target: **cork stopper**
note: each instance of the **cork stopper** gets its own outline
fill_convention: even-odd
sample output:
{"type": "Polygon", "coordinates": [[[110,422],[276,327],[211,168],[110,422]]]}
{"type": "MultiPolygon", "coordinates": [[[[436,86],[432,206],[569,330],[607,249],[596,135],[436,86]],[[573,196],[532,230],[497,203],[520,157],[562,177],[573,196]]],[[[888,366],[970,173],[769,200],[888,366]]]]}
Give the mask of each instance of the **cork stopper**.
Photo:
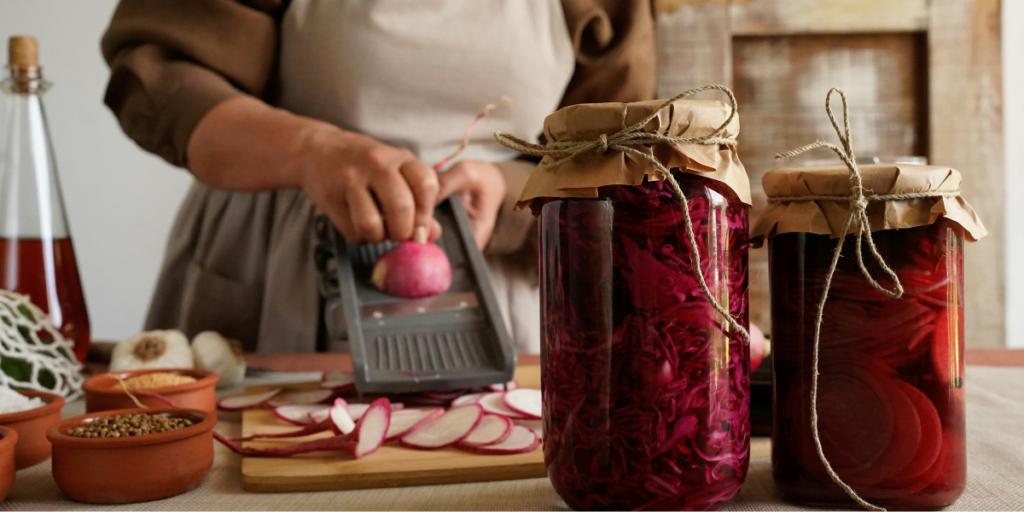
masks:
{"type": "Polygon", "coordinates": [[[8,67],[12,69],[17,69],[22,70],[39,67],[38,46],[38,42],[34,37],[28,36],[13,36],[9,38],[8,53],[8,67]]]}

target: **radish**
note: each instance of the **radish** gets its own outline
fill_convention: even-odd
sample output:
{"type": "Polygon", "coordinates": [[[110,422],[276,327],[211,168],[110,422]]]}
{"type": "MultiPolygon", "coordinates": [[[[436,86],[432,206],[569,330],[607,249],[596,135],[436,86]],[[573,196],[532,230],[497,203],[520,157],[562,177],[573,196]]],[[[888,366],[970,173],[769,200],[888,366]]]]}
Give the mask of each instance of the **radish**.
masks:
{"type": "Polygon", "coordinates": [[[262,406],[270,400],[276,397],[282,390],[278,388],[263,393],[248,395],[241,395],[224,398],[218,402],[218,408],[227,411],[236,411],[257,408],[262,406]]]}
{"type": "Polygon", "coordinates": [[[412,432],[428,422],[439,417],[445,413],[444,409],[438,408],[425,410],[415,409],[408,409],[392,411],[391,422],[386,437],[385,441],[392,441],[412,432]]]}
{"type": "Polygon", "coordinates": [[[383,445],[390,427],[391,414],[392,410],[388,399],[382,398],[373,402],[360,420],[354,432],[357,442],[353,454],[358,459],[375,451],[383,445]]]}
{"type": "Polygon", "coordinates": [[[326,405],[316,405],[296,404],[290,405],[278,406],[274,408],[274,414],[279,418],[287,422],[297,425],[307,425],[313,423],[311,419],[313,414],[322,411],[326,420],[327,411],[331,408],[326,405]]]}
{"type": "Polygon", "coordinates": [[[511,435],[513,427],[512,421],[507,417],[495,414],[486,414],[480,419],[479,423],[467,437],[460,442],[460,446],[475,447],[499,443],[505,440],[511,435]]]}
{"type": "Polygon", "coordinates": [[[539,437],[537,438],[543,439],[543,424],[542,420],[538,419],[511,419],[515,425],[521,425],[531,429],[539,437]]]}
{"type": "Polygon", "coordinates": [[[528,419],[528,417],[509,408],[503,401],[504,392],[494,392],[482,397],[477,403],[485,412],[502,415],[511,418],[517,418],[528,419]]]}
{"type": "Polygon", "coordinates": [[[285,405],[312,404],[319,404],[327,402],[334,395],[334,391],[329,389],[313,389],[302,391],[290,391],[281,393],[268,400],[267,404],[273,407],[285,405]]]}
{"type": "Polygon", "coordinates": [[[316,411],[312,411],[308,413],[310,423],[319,423],[325,421],[329,418],[329,406],[328,408],[316,411]]]}
{"type": "MultiPolygon", "coordinates": [[[[346,405],[350,416],[356,421],[360,419],[369,406],[369,404],[354,403],[346,405]]],[[[328,410],[330,409],[325,407],[323,410],[313,411],[308,414],[312,423],[317,423],[326,420],[328,417],[328,410]]],[[[395,402],[390,405],[392,411],[402,410],[404,408],[404,404],[395,402]]]]}
{"type": "Polygon", "coordinates": [[[536,389],[519,388],[503,393],[502,400],[504,405],[515,412],[528,417],[537,419],[541,418],[542,410],[542,402],[541,391],[536,389]]]}
{"type": "MultiPolygon", "coordinates": [[[[347,402],[341,398],[337,398],[329,411],[330,423],[335,434],[350,434],[355,428],[355,421],[350,414],[347,402]]],[[[387,409],[390,411],[390,407],[387,409]]]]}
{"type": "Polygon", "coordinates": [[[750,372],[753,373],[760,365],[768,353],[766,339],[762,330],[756,324],[750,323],[750,372]]]}
{"type": "Polygon", "coordinates": [[[484,414],[482,409],[476,403],[466,406],[455,408],[421,426],[414,431],[401,438],[401,443],[407,446],[424,449],[432,449],[443,448],[457,443],[469,435],[480,421],[484,414]]]}
{"type": "Polygon", "coordinates": [[[349,415],[344,400],[339,398],[331,408],[328,413],[328,419],[307,425],[303,428],[287,432],[272,434],[257,434],[244,437],[234,438],[233,441],[247,441],[256,439],[279,438],[302,437],[330,430],[336,433],[348,434],[354,429],[355,424],[349,415]]]}
{"type": "Polygon", "coordinates": [[[482,398],[491,392],[482,392],[480,393],[474,393],[463,395],[457,398],[451,402],[451,406],[454,407],[476,403],[482,398]]]}
{"type": "Polygon", "coordinates": [[[513,380],[503,384],[493,384],[488,386],[489,389],[494,392],[501,392],[509,390],[517,389],[519,387],[517,381],[513,380]]]}
{"type": "Polygon", "coordinates": [[[324,373],[319,384],[321,388],[328,389],[333,389],[337,393],[341,393],[350,391],[355,388],[355,374],[337,371],[330,371],[324,373]]]}
{"type": "Polygon", "coordinates": [[[381,256],[374,265],[371,276],[371,282],[384,293],[404,298],[419,298],[431,296],[447,291],[452,284],[451,267],[447,254],[433,242],[420,243],[415,241],[408,240],[399,243],[397,247],[381,256]]]}
{"type": "Polygon", "coordinates": [[[510,435],[502,442],[484,446],[472,447],[471,450],[482,454],[513,454],[524,453],[532,451],[540,444],[540,440],[531,429],[520,425],[514,425],[510,435]]]}

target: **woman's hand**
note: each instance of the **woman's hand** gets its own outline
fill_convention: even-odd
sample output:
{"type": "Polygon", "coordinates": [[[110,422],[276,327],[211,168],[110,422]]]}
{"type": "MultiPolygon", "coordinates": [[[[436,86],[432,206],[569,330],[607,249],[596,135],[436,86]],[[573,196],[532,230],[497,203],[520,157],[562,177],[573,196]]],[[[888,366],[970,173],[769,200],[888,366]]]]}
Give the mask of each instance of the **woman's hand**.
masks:
{"type": "Polygon", "coordinates": [[[478,245],[482,251],[487,245],[492,235],[498,213],[506,194],[506,185],[504,177],[500,169],[492,163],[472,160],[458,162],[447,171],[439,175],[440,189],[437,195],[438,203],[452,194],[458,194],[462,197],[464,205],[471,222],[478,245]]]}
{"type": "Polygon", "coordinates": [[[309,158],[302,167],[300,184],[315,205],[328,216],[346,239],[356,244],[379,242],[387,238],[397,242],[413,238],[422,243],[440,237],[441,227],[433,217],[433,209],[437,202],[439,183],[437,174],[432,168],[420,161],[409,151],[393,147],[364,135],[338,130],[328,130],[312,137],[307,145],[309,158]]]}

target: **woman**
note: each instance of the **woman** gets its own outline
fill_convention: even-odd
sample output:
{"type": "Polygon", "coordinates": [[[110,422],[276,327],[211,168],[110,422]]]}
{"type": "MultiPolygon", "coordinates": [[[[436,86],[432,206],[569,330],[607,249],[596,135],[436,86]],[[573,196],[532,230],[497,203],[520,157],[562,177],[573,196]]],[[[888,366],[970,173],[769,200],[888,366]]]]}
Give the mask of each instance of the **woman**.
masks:
{"type": "Polygon", "coordinates": [[[463,195],[478,243],[485,250],[508,323],[520,351],[539,351],[533,221],[528,212],[514,212],[512,208],[532,165],[490,141],[496,129],[527,136],[538,133],[545,116],[558,107],[575,103],[650,99],[654,88],[653,22],[650,3],[642,0],[291,0],[122,0],[101,45],[112,74],[105,99],[128,135],[143,148],[191,171],[197,180],[184,202],[172,232],[145,328],[180,328],[190,335],[209,328],[243,341],[246,349],[267,352],[302,352],[324,347],[312,224],[316,211],[326,213],[345,237],[354,242],[437,238],[441,230],[432,217],[433,205],[451,193],[463,195]],[[514,107],[485,119],[462,159],[438,176],[430,167],[457,147],[476,110],[504,96],[514,99],[514,107]]]}

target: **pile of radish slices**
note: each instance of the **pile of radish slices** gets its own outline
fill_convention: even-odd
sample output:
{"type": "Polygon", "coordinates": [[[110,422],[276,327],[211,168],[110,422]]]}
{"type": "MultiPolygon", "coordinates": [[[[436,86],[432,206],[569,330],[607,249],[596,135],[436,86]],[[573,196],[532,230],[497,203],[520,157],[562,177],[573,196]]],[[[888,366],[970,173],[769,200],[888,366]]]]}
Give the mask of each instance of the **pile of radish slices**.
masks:
{"type": "Polygon", "coordinates": [[[541,392],[536,389],[520,388],[513,382],[481,389],[421,393],[403,396],[406,402],[428,408],[407,408],[401,403],[380,398],[369,404],[349,403],[344,399],[355,391],[352,374],[337,372],[324,373],[319,389],[292,391],[276,389],[260,394],[227,397],[218,403],[218,409],[229,411],[263,408],[271,408],[279,419],[300,427],[293,431],[228,439],[218,435],[219,440],[237,453],[255,457],[281,457],[317,451],[350,451],[356,459],[371,454],[387,442],[396,441],[403,446],[418,449],[436,449],[454,446],[467,451],[484,454],[513,454],[529,452],[537,448],[542,438],[541,413],[541,392]],[[264,439],[302,437],[329,431],[332,436],[279,447],[265,448],[243,447],[240,442],[264,439]]]}

